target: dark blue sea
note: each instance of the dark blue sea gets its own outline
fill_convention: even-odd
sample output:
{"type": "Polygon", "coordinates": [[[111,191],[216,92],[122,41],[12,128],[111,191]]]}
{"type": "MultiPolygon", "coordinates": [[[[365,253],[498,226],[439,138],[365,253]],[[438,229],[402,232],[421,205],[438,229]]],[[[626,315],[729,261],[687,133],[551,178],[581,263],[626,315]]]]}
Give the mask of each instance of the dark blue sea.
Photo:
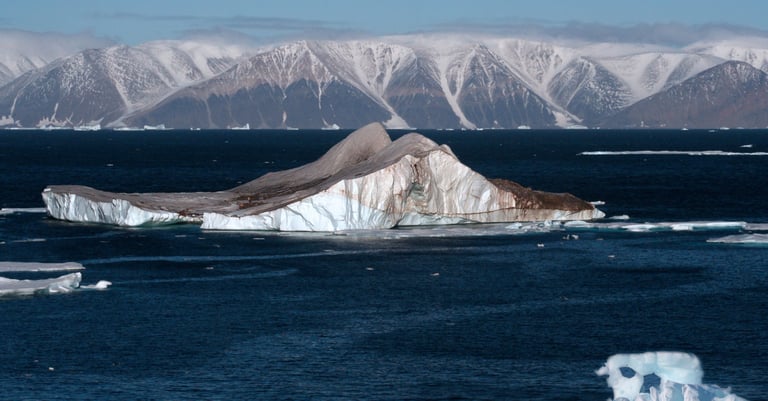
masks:
{"type": "MultiPolygon", "coordinates": [[[[667,350],[695,353],[703,362],[704,382],[721,385],[750,400],[768,400],[768,245],[709,240],[768,233],[768,131],[536,131],[421,131],[439,143],[447,143],[464,163],[489,178],[507,178],[538,190],[570,193],[600,205],[610,219],[593,226],[544,225],[522,230],[512,225],[437,227],[343,234],[291,234],[268,232],[210,232],[191,225],[134,229],[53,221],[42,212],[41,189],[50,184],[79,184],[119,192],[210,191],[230,188],[272,171],[295,167],[315,160],[350,131],[156,131],[148,132],[0,131],[0,262],[81,262],[84,286],[104,279],[114,283],[107,290],[0,297],[0,399],[17,400],[605,400],[613,396],[604,379],[594,373],[612,354],[667,350]]],[[[0,275],[17,279],[49,278],[53,273],[11,272],[0,275]]]]}

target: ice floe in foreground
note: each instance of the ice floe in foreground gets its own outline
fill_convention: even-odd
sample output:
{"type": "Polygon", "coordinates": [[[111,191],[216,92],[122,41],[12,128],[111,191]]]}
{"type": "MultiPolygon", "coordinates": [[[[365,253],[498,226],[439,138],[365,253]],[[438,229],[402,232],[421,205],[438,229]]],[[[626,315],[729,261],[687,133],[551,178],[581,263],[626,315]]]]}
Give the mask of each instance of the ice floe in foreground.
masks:
{"type": "Polygon", "coordinates": [[[382,125],[374,123],[353,132],[316,161],[294,169],[270,173],[231,190],[203,193],[113,193],[82,186],[49,186],[42,194],[49,215],[62,220],[130,226],[182,223],[198,223],[205,229],[221,230],[337,231],[377,229],[410,226],[537,221],[589,220],[605,216],[595,206],[571,195],[536,191],[507,180],[487,179],[460,162],[450,149],[416,133],[409,133],[393,142],[382,125]]]}
{"type": "MultiPolygon", "coordinates": [[[[15,279],[0,277],[0,297],[13,296],[25,296],[39,294],[53,294],[68,293],[79,289],[86,290],[106,290],[112,282],[102,280],[92,285],[81,286],[82,272],[75,272],[52,278],[40,279],[15,279]]],[[[15,262],[0,262],[0,272],[45,272],[79,270],[85,269],[81,264],[73,262],[57,263],[15,262]]]]}
{"type": "Polygon", "coordinates": [[[647,352],[636,354],[619,354],[611,356],[606,362],[596,373],[601,376],[608,376],[607,383],[613,390],[615,401],[745,401],[740,397],[730,393],[730,389],[725,389],[716,385],[702,384],[702,378],[704,373],[699,360],[695,355],[689,353],[675,352],[647,352]],[[652,377],[657,380],[647,380],[652,377]]]}

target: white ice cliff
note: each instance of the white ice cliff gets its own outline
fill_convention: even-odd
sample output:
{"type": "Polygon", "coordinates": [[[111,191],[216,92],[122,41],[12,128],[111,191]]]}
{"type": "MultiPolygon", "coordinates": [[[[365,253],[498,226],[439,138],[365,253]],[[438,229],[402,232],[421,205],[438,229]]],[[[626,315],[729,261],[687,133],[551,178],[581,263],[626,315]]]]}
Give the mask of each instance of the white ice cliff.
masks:
{"type": "Polygon", "coordinates": [[[557,194],[534,191],[507,180],[489,180],[462,164],[447,146],[441,146],[417,133],[408,134],[393,142],[381,124],[374,123],[355,131],[316,161],[294,169],[270,173],[243,185],[226,191],[207,193],[112,193],[81,186],[49,186],[42,194],[49,215],[62,220],[132,226],[189,222],[202,224],[203,229],[244,230],[327,231],[392,228],[398,226],[529,221],[589,220],[605,216],[592,205],[569,194],[557,194]]]}
{"type": "Polygon", "coordinates": [[[728,390],[714,385],[702,384],[703,371],[699,359],[693,354],[678,352],[647,352],[640,354],[619,354],[611,356],[603,366],[595,372],[601,376],[608,376],[607,382],[614,392],[614,401],[743,401],[745,400],[733,394],[728,390]],[[650,376],[656,376],[658,380],[658,385],[649,384],[644,381],[650,376]]]}

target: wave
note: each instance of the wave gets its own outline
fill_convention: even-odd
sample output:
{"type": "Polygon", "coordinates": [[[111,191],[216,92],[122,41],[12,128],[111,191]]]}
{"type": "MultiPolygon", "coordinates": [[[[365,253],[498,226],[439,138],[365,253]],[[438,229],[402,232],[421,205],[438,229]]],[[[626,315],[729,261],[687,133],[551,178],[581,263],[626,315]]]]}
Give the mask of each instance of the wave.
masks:
{"type": "Polygon", "coordinates": [[[281,254],[264,255],[220,256],[190,255],[186,255],[164,256],[160,255],[142,256],[126,256],[92,259],[80,261],[84,265],[97,265],[140,262],[166,262],[183,263],[206,262],[229,262],[286,259],[309,258],[323,256],[356,255],[381,253],[385,251],[372,249],[373,250],[339,251],[328,250],[320,252],[281,254]]]}
{"type": "Polygon", "coordinates": [[[145,279],[121,281],[117,285],[151,284],[174,283],[203,282],[210,282],[236,280],[245,280],[275,278],[288,276],[297,273],[298,269],[292,268],[272,271],[265,272],[244,274],[229,274],[216,276],[194,277],[181,277],[157,279],[145,279]]]}
{"type": "Polygon", "coordinates": [[[579,153],[580,156],[611,156],[634,155],[648,155],[653,156],[658,155],[662,156],[669,155],[706,156],[768,156],[768,152],[733,152],[718,150],[690,151],[662,150],[642,150],[638,151],[587,151],[579,153]]]}

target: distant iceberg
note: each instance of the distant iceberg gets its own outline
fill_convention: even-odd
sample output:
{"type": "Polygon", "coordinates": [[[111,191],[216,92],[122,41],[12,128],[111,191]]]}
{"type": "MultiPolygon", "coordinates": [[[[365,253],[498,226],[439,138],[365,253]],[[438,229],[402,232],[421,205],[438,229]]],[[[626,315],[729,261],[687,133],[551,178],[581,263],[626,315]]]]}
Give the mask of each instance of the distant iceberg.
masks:
{"type": "Polygon", "coordinates": [[[596,373],[601,376],[608,376],[607,382],[614,392],[614,401],[745,401],[728,390],[714,385],[702,384],[702,378],[704,373],[698,358],[693,354],[678,352],[647,352],[639,354],[619,354],[611,356],[607,361],[596,373]],[[653,376],[658,385],[646,383],[646,379],[653,376]]]}
{"type": "Polygon", "coordinates": [[[605,216],[591,204],[568,194],[559,194],[536,191],[507,180],[489,180],[461,163],[450,149],[416,133],[408,134],[393,142],[381,124],[374,123],[355,131],[316,161],[294,169],[270,173],[243,185],[226,191],[203,193],[113,193],[82,186],[50,186],[41,193],[49,215],[62,220],[132,226],[183,223],[201,224],[204,229],[233,230],[332,231],[391,228],[400,226],[537,221],[591,220],[605,216]]]}

